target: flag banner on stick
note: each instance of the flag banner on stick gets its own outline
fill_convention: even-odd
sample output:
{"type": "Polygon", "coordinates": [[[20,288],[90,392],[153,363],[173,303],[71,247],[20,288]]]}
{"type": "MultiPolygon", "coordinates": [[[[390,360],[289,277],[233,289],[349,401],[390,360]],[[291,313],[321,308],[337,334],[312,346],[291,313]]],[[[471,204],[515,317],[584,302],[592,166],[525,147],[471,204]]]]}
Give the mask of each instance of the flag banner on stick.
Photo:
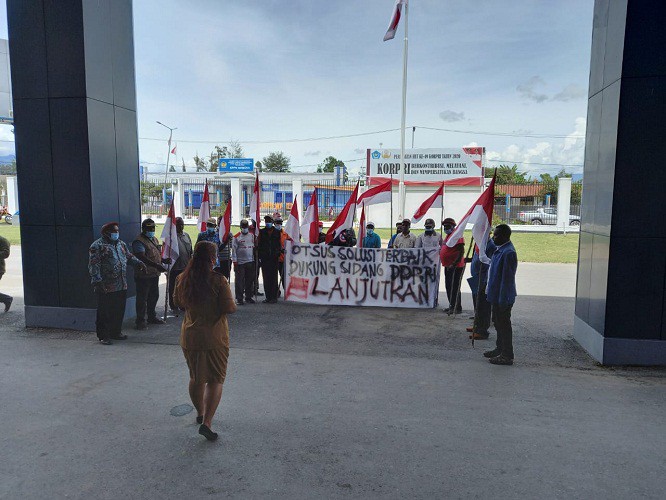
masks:
{"type": "Polygon", "coordinates": [[[304,216],[303,223],[300,228],[302,240],[304,242],[312,244],[317,244],[319,241],[319,218],[318,213],[317,190],[315,187],[304,216]]]}
{"type": "Polygon", "coordinates": [[[174,149],[171,149],[170,153],[174,155],[177,155],[176,151],[177,149],[177,142],[176,145],[172,148],[174,149]]]}
{"type": "Polygon", "coordinates": [[[255,179],[255,181],[250,201],[250,207],[249,211],[250,217],[255,219],[255,236],[258,236],[259,232],[260,220],[260,192],[259,177],[257,172],[255,179]]]}
{"type": "Polygon", "coordinates": [[[389,181],[369,189],[360,195],[358,199],[358,204],[362,203],[366,206],[382,203],[390,203],[392,195],[392,183],[389,179],[389,181]]]}
{"type": "Polygon", "coordinates": [[[492,222],[492,218],[494,205],[494,191],[496,176],[496,171],[487,189],[481,195],[461,220],[454,230],[446,240],[446,244],[449,248],[455,246],[463,235],[465,229],[468,224],[473,224],[472,233],[474,240],[479,248],[479,257],[482,262],[486,264],[490,264],[490,260],[486,255],[486,246],[492,222]]]}
{"type": "Polygon", "coordinates": [[[297,196],[295,196],[288,219],[285,225],[285,232],[292,240],[296,242],[300,242],[300,226],[299,213],[297,203],[297,196]]]}
{"type": "Polygon", "coordinates": [[[207,228],[206,222],[210,217],[210,211],[209,192],[207,183],[207,179],[206,181],[203,196],[199,212],[198,220],[199,232],[205,232],[207,228]]]}
{"type": "Polygon", "coordinates": [[[179,253],[179,247],[177,231],[175,219],[174,203],[172,199],[168,214],[161,235],[164,243],[162,249],[162,258],[171,258],[173,262],[178,259],[179,253]]]}
{"type": "Polygon", "coordinates": [[[382,41],[387,41],[394,38],[401,18],[402,12],[402,7],[407,4],[408,0],[397,0],[393,9],[390,21],[387,31],[382,41]]]}
{"type": "Polygon", "coordinates": [[[434,208],[443,208],[443,194],[444,184],[442,183],[435,193],[428,198],[422,203],[413,216],[411,220],[413,224],[414,223],[418,222],[425,216],[429,209],[434,208]]]}
{"type": "Polygon", "coordinates": [[[228,241],[231,229],[231,202],[232,198],[230,197],[227,202],[226,208],[218,228],[220,241],[225,244],[228,241]]]}
{"type": "Polygon", "coordinates": [[[359,224],[359,233],[357,241],[357,248],[363,248],[363,240],[366,235],[365,209],[365,203],[362,204],[362,209],[359,224]]]}
{"type": "Polygon", "coordinates": [[[326,243],[329,244],[344,230],[353,228],[353,223],[355,216],[359,186],[358,181],[349,199],[331,227],[329,229],[326,235],[326,243]]]}

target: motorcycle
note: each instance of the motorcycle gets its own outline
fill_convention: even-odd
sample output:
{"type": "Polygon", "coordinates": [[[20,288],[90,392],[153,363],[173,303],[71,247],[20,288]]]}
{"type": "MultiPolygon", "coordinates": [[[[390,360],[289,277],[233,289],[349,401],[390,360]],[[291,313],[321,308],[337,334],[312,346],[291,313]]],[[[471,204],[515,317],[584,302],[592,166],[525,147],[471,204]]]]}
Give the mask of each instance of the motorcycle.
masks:
{"type": "Polygon", "coordinates": [[[11,213],[8,211],[7,207],[0,207],[0,220],[4,220],[4,222],[11,225],[13,217],[11,213]]]}

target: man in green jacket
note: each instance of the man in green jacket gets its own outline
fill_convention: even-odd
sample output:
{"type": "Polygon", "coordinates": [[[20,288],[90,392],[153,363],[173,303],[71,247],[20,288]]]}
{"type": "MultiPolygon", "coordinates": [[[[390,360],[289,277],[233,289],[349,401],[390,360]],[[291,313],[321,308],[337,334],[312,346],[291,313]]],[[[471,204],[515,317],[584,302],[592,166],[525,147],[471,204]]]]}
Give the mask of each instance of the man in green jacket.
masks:
{"type": "MultiPolygon", "coordinates": [[[[9,258],[10,252],[10,245],[7,239],[1,236],[0,237],[0,279],[5,273],[6,268],[5,263],[5,259],[9,258]]],[[[5,313],[9,310],[13,301],[12,297],[8,295],[0,293],[0,302],[5,305],[5,313]]]]}

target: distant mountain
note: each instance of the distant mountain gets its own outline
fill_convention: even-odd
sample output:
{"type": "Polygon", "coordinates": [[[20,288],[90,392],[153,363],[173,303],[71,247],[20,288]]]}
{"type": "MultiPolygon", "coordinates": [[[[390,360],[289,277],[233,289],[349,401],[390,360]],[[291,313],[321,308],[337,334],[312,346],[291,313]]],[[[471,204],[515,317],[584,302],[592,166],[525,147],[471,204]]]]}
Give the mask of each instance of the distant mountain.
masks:
{"type": "Polygon", "coordinates": [[[12,155],[4,155],[0,156],[0,164],[11,164],[15,159],[15,155],[11,154],[12,155]]]}

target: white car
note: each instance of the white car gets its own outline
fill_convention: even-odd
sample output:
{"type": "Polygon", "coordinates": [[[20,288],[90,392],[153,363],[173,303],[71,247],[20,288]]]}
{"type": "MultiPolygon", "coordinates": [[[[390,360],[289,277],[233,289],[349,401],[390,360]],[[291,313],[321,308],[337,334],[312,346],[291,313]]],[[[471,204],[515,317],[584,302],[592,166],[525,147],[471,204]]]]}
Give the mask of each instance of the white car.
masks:
{"type": "MultiPolygon", "coordinates": [[[[523,222],[529,223],[533,225],[555,225],[557,222],[557,209],[555,208],[545,207],[547,208],[539,208],[534,211],[530,211],[520,212],[518,215],[518,219],[523,222]]],[[[580,216],[569,214],[569,226],[580,226],[580,216]]]]}

